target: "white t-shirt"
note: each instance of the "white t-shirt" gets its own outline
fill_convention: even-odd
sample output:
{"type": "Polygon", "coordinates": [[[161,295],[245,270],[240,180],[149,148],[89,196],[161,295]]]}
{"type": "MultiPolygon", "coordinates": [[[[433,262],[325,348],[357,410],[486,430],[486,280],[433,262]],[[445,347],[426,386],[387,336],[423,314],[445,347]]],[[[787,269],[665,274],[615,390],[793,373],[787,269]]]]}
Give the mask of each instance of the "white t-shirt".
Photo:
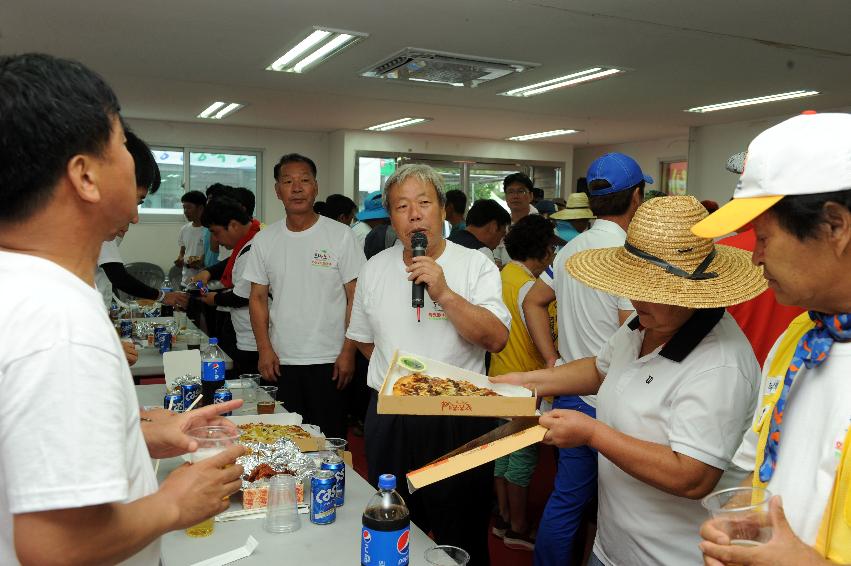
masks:
{"type": "Polygon", "coordinates": [[[356,279],[366,259],[350,228],[336,221],[321,216],[314,225],[302,232],[293,232],[288,229],[284,220],[271,224],[254,237],[243,277],[251,282],[269,286],[273,300],[270,304],[271,341],[282,365],[304,365],[333,363],[341,351],[344,339],[346,307],[347,303],[344,284],[356,279]]]}
{"type": "Polygon", "coordinates": [[[116,237],[114,240],[103,242],[97,261],[97,267],[95,275],[95,287],[101,295],[104,303],[107,308],[111,306],[113,295],[113,287],[105,272],[101,266],[108,263],[119,263],[123,264],[123,259],[118,248],[122,238],[116,237]]]}
{"type": "Polygon", "coordinates": [[[365,222],[360,221],[351,227],[354,234],[358,244],[358,245],[362,251],[365,245],[365,240],[367,236],[370,232],[372,228],[365,222]]]}
{"type": "MultiPolygon", "coordinates": [[[[204,243],[204,237],[206,229],[202,226],[195,227],[190,221],[181,227],[178,237],[178,245],[185,248],[184,257],[185,262],[191,257],[202,257],[202,264],[206,249],[204,243]]],[[[187,281],[202,270],[191,268],[184,264],[182,272],[183,283],[187,281]]]]}
{"type": "MultiPolygon", "coordinates": [[[[590,229],[576,237],[563,247],[556,256],[551,267],[541,273],[540,280],[554,290],[557,302],[558,336],[559,356],[566,362],[594,356],[619,327],[619,310],[634,310],[629,300],[590,288],[568,274],[565,267],[567,260],[576,253],[586,250],[623,246],[627,234],[617,223],[598,219],[590,229]]],[[[592,406],[596,406],[595,396],[582,396],[583,401],[592,406]]]]}
{"type": "MultiPolygon", "coordinates": [[[[250,319],[249,306],[238,308],[231,308],[231,321],[235,331],[237,348],[243,351],[257,351],[256,340],[252,329],[250,319]]],[[[253,240],[247,244],[240,250],[240,254],[235,261],[232,272],[233,294],[246,299],[250,298],[251,282],[244,277],[245,268],[248,262],[253,242],[253,240]]]]}
{"type": "MultiPolygon", "coordinates": [[[[403,259],[403,246],[399,243],[373,256],[363,269],[359,278],[349,327],[346,336],[355,341],[375,344],[367,375],[367,385],[379,391],[389,365],[396,348],[442,361],[475,372],[484,373],[484,349],[469,342],[459,335],[439,304],[426,295],[419,324],[411,304],[412,283],[408,280],[403,259]]],[[[502,287],[498,268],[480,252],[446,241],[446,247],[436,261],[442,268],[448,287],[473,304],[485,308],[496,316],[508,329],[512,318],[502,301],[502,287]]]]}
{"type": "MultiPolygon", "coordinates": [[[[638,359],[644,332],[632,321],[620,327],[601,350],[597,358],[597,367],[606,377],[597,395],[597,419],[623,433],[638,439],[668,446],[674,451],[725,471],[732,468],[730,462],[751,419],[759,385],[759,366],[748,341],[731,315],[725,312],[719,321],[690,352],[687,342],[707,332],[708,321],[698,321],[698,315],[710,319],[714,311],[700,311],[664,346],[638,359]]],[[[699,501],[671,495],[647,484],[624,472],[601,453],[598,457],[598,528],[593,552],[608,566],[660,564],[684,565],[701,563],[699,528],[707,516],[699,501]]],[[[717,488],[732,487],[744,479],[744,473],[731,471],[718,483],[717,488]]]]}
{"type": "MultiPolygon", "coordinates": [[[[157,483],[139,424],[139,408],[132,377],[116,333],[103,308],[100,295],[80,279],[52,262],[23,254],[0,252],[0,382],[4,406],[0,414],[0,564],[17,564],[13,538],[13,514],[17,514],[132,501],[157,491],[157,483]]],[[[159,538],[129,560],[128,564],[158,565],[160,543],[159,538]]]]}
{"type": "MultiPolygon", "coordinates": [[[[794,381],[784,411],[776,469],[767,487],[770,493],[782,496],[784,511],[792,529],[801,540],[810,546],[814,545],[833,488],[836,470],[846,434],[851,423],[851,343],[836,343],[832,345],[828,359],[812,371],[802,366],[794,381]]],[[[750,430],[745,436],[736,456],[735,464],[750,472],[754,469],[757,446],[757,435],[750,430]]],[[[785,367],[781,375],[768,375],[775,353],[773,348],[764,365],[762,394],[781,385],[785,376],[785,367]]],[[[754,423],[762,416],[762,407],[758,405],[754,415],[754,423]]]]}

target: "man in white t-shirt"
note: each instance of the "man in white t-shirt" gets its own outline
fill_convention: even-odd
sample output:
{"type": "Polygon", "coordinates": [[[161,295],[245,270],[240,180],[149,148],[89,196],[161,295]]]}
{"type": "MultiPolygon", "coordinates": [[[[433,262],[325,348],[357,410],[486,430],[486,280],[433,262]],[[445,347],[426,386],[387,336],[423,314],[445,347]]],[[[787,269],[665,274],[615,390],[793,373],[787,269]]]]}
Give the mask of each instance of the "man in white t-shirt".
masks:
{"type": "Polygon", "coordinates": [[[208,408],[177,416],[161,410],[146,412],[142,423],[132,380],[117,337],[93,284],[96,257],[103,241],[137,216],[132,156],[126,151],[117,98],[103,80],[80,64],[43,55],[0,56],[0,156],[16,155],[0,169],[0,330],[0,388],[5,394],[0,419],[0,564],[83,564],[120,563],[156,566],[159,562],[159,536],[171,530],[188,527],[227,508],[227,496],[239,489],[242,466],[225,467],[244,451],[237,446],[201,463],[176,469],[158,488],[150,459],[179,455],[198,447],[184,433],[189,427],[209,424],[217,411],[237,408],[240,402],[208,408]]]}
{"type": "MultiPolygon", "coordinates": [[[[347,337],[356,341],[363,354],[370,359],[367,382],[373,390],[379,390],[394,352],[399,349],[430,357],[483,374],[485,351],[499,351],[507,344],[510,315],[502,301],[500,276],[496,266],[482,254],[443,239],[444,204],[443,181],[439,174],[426,165],[407,165],[398,169],[385,183],[384,200],[400,243],[373,256],[361,272],[347,337]],[[412,281],[427,286],[421,317],[412,306],[412,281]],[[428,244],[425,255],[412,258],[411,238],[417,231],[425,234],[428,244]]],[[[379,474],[392,473],[400,477],[496,427],[494,419],[472,417],[380,415],[376,412],[376,395],[374,391],[364,424],[370,483],[376,484],[379,474]]],[[[488,565],[488,532],[493,466],[484,465],[409,494],[402,481],[397,487],[410,507],[412,520],[426,532],[432,531],[437,542],[462,547],[471,554],[471,566],[488,565]]]]}
{"type": "MultiPolygon", "coordinates": [[[[583,250],[622,246],[626,238],[626,230],[643,198],[644,184],[653,180],[644,174],[634,160],[624,154],[607,154],[594,161],[589,168],[587,181],[595,183],[590,198],[590,206],[597,218],[592,227],[573,239],[559,251],[551,267],[541,274],[523,301],[523,309],[532,339],[549,367],[595,355],[634,309],[628,300],[588,287],[569,275],[564,268],[569,257],[583,250]],[[551,334],[548,308],[553,300],[557,301],[558,351],[554,346],[551,334]]],[[[559,463],[554,489],[545,508],[535,552],[538,566],[568,563],[582,514],[596,495],[597,457],[593,449],[583,446],[559,450],[559,463]]],[[[590,416],[595,416],[595,396],[559,396],[554,401],[553,408],[578,410],[590,416]]]]}
{"type": "Polygon", "coordinates": [[[754,473],[745,485],[765,488],[776,497],[768,504],[772,539],[756,547],[733,546],[719,521],[707,521],[701,529],[702,545],[706,565],[732,564],[789,566],[851,563],[851,385],[851,168],[851,115],[807,112],[761,132],[750,144],[745,166],[732,201],[692,228],[702,237],[718,237],[750,224],[757,238],[752,261],[764,267],[764,274],[779,303],[807,308],[810,312],[795,319],[773,347],[764,365],[762,395],[754,416],[754,429],[746,434],[734,463],[754,473]]]}
{"type": "MultiPolygon", "coordinates": [[[[503,181],[503,189],[507,205],[511,215],[511,225],[530,214],[538,214],[537,210],[532,204],[534,186],[532,181],[525,173],[518,172],[506,176],[503,181]]],[[[500,241],[499,245],[494,248],[493,253],[496,262],[500,269],[511,261],[510,257],[505,248],[504,242],[500,241]]]]}
{"type": "Polygon", "coordinates": [[[346,437],[346,411],[342,391],[353,377],[356,346],[345,337],[358,274],[366,259],[349,227],[315,213],[312,208],[318,192],[315,163],[310,159],[297,153],[283,156],[274,167],[276,193],[285,206],[286,219],[268,226],[254,238],[243,277],[251,282],[249,310],[259,356],[258,367],[263,379],[278,384],[278,396],[287,410],[301,414],[307,423],[318,425],[327,437],[346,437]]]}
{"type": "Polygon", "coordinates": [[[249,310],[249,302],[251,283],[244,276],[253,239],[260,231],[260,222],[250,217],[242,206],[235,200],[228,197],[218,197],[208,203],[202,216],[202,224],[207,228],[223,248],[231,250],[231,254],[220,280],[225,287],[223,291],[210,291],[200,299],[206,304],[229,308],[229,319],[235,338],[234,367],[233,375],[257,373],[258,357],[256,341],[251,325],[249,310]]]}
{"type": "Polygon", "coordinates": [[[190,191],[180,196],[185,216],[188,222],[181,227],[178,236],[179,254],[174,264],[182,267],[182,282],[186,283],[204,267],[205,247],[204,238],[206,230],[201,224],[200,219],[207,201],[206,196],[200,191],[190,191]]]}

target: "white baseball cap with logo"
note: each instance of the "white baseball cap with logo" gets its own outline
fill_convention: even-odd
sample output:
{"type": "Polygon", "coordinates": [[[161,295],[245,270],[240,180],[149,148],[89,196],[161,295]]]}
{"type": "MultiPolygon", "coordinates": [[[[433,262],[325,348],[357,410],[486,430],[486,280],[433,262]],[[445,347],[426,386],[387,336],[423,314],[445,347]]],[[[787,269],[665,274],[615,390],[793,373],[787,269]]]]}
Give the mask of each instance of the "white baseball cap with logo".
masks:
{"type": "Polygon", "coordinates": [[[697,236],[711,238],[728,234],[742,227],[770,208],[785,196],[835,192],[851,189],[851,114],[831,113],[818,114],[812,111],[789,119],[760,133],[749,145],[742,173],[731,201],[695,225],[692,230],[697,236]]]}

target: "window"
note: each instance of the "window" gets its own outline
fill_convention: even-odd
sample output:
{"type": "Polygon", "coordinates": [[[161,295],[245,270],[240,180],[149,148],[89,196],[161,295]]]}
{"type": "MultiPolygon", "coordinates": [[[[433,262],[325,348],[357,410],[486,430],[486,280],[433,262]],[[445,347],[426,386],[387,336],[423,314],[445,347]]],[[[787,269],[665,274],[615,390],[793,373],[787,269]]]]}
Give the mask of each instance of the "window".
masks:
{"type": "Polygon", "coordinates": [[[160,220],[171,220],[182,219],[181,196],[189,190],[198,190],[204,192],[211,184],[220,183],[236,187],[246,187],[258,196],[255,216],[259,215],[260,202],[257,175],[260,165],[261,155],[259,151],[243,151],[157,146],[152,146],[152,152],[159,167],[161,176],[161,185],[157,193],[148,196],[140,207],[140,216],[160,220]]]}
{"type": "Polygon", "coordinates": [[[503,178],[512,173],[523,172],[530,176],[537,187],[542,188],[547,198],[559,197],[562,192],[562,163],[528,162],[519,163],[508,160],[482,159],[462,157],[398,154],[390,154],[382,152],[358,151],[356,161],[357,197],[360,204],[370,192],[382,189],[388,177],[392,175],[398,166],[409,163],[420,163],[430,165],[444,178],[445,190],[460,189],[468,196],[468,207],[476,200],[487,198],[494,199],[507,208],[502,187],[503,178]]]}

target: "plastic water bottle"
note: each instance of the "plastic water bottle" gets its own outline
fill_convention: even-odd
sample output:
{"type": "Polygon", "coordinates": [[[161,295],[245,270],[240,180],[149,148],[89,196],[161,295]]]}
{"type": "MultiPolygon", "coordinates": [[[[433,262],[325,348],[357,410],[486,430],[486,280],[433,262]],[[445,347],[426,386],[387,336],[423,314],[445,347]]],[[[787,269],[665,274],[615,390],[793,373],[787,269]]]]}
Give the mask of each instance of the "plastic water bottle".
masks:
{"type": "Polygon", "coordinates": [[[213,403],[214,394],[216,390],[223,387],[225,382],[225,369],[224,354],[218,346],[218,339],[212,336],[209,340],[209,346],[202,354],[201,359],[202,401],[202,405],[208,405],[213,403]]]}
{"type": "Polygon", "coordinates": [[[379,491],[370,499],[362,519],[361,566],[402,566],[409,563],[410,513],[402,497],[395,491],[396,479],[393,474],[384,474],[379,477],[379,491]]]}
{"type": "MultiPolygon", "coordinates": [[[[167,275],[161,286],[161,291],[166,294],[171,293],[173,290],[171,283],[167,275]]],[[[161,304],[161,316],[173,316],[174,312],[173,306],[164,304],[161,304]]]]}

